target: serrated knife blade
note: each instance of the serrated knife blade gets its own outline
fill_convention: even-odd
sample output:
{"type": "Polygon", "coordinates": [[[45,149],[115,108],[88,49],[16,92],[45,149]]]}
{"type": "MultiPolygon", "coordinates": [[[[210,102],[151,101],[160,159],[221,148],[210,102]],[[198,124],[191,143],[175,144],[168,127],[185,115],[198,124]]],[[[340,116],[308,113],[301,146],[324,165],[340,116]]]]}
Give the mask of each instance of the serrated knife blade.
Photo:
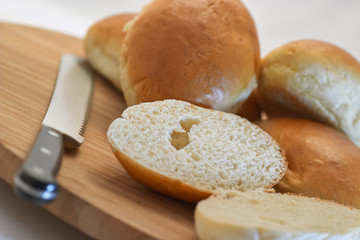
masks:
{"type": "Polygon", "coordinates": [[[56,180],[56,176],[60,167],[64,147],[79,147],[84,140],[82,133],[84,130],[87,119],[93,92],[93,72],[91,68],[84,59],[70,54],[64,54],[61,58],[56,82],[52,97],[47,111],[42,123],[41,129],[34,144],[23,165],[14,178],[14,189],[17,194],[26,199],[35,203],[47,203],[53,200],[58,196],[59,190],[59,186],[56,180]]]}

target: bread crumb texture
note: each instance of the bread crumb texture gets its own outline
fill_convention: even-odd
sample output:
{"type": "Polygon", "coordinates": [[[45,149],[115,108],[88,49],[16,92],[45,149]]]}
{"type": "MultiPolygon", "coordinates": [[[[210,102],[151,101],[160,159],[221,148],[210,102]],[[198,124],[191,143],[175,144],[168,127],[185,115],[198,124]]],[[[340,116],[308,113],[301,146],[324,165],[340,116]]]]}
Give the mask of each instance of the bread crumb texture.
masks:
{"type": "Polygon", "coordinates": [[[348,207],[328,201],[318,199],[287,194],[273,193],[265,193],[260,191],[238,192],[225,192],[218,196],[213,196],[199,203],[196,208],[195,215],[195,226],[200,239],[272,239],[291,240],[296,239],[300,240],[307,239],[337,240],[344,239],[360,239],[360,210],[348,207]]]}
{"type": "Polygon", "coordinates": [[[186,102],[175,100],[166,100],[136,105],[128,108],[123,112],[122,117],[113,121],[108,131],[108,139],[114,151],[119,151],[144,166],[163,175],[182,181],[199,189],[213,192],[224,189],[243,190],[262,188],[269,188],[279,181],[284,174],[286,163],[282,151],[274,140],[260,128],[246,120],[236,115],[198,107],[186,102]]]}

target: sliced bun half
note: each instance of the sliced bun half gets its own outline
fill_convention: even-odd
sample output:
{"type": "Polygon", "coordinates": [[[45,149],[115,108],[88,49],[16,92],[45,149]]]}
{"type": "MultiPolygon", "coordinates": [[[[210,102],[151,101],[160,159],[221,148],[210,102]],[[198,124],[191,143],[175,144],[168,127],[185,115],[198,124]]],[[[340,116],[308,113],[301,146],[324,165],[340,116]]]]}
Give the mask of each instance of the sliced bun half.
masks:
{"type": "Polygon", "coordinates": [[[148,103],[144,103],[127,108],[123,113],[121,118],[115,120],[108,129],[108,138],[116,156],[126,171],[137,181],[159,192],[190,202],[196,202],[222,190],[235,190],[244,191],[254,189],[265,189],[270,188],[279,181],[285,172],[287,164],[282,151],[274,140],[256,125],[236,115],[199,107],[186,102],[175,100],[167,100],[148,103]]]}
{"type": "Polygon", "coordinates": [[[230,192],[211,197],[198,203],[195,212],[195,225],[197,234],[201,240],[215,239],[228,240],[238,239],[245,240],[298,240],[302,239],[321,240],[355,240],[360,239],[360,210],[351,208],[328,201],[318,199],[299,196],[276,193],[269,193],[251,191],[247,192],[230,192]]]}

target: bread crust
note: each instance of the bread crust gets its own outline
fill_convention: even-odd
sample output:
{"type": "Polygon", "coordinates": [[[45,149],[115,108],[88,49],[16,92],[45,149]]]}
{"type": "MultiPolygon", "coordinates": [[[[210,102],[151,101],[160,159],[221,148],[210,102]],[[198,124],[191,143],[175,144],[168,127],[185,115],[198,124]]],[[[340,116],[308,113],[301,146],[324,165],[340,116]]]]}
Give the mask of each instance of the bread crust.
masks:
{"type": "Polygon", "coordinates": [[[130,14],[120,14],[105,18],[106,19],[101,20],[90,27],[84,39],[84,46],[87,59],[94,68],[108,79],[121,91],[120,78],[120,70],[119,72],[121,50],[123,41],[125,37],[125,33],[123,29],[126,23],[132,19],[137,15],[129,13],[130,14]]]}
{"type": "Polygon", "coordinates": [[[251,189],[267,189],[273,187],[285,175],[287,163],[284,153],[273,138],[258,126],[233,114],[209,109],[205,109],[189,103],[177,100],[166,100],[157,102],[145,103],[130,107],[124,111],[121,118],[115,120],[110,126],[108,132],[108,140],[116,157],[130,176],[140,183],[162,193],[187,202],[196,202],[225,189],[236,189],[240,191],[245,191],[251,189]],[[177,137],[172,134],[181,132],[186,134],[188,143],[184,138],[178,138],[176,143],[185,142],[179,149],[173,141],[177,137]],[[219,143],[213,140],[208,139],[217,139],[219,143]]]}
{"type": "Polygon", "coordinates": [[[237,0],[228,0],[224,1],[214,0],[186,1],[175,0],[171,1],[163,0],[155,0],[149,4],[138,14],[120,14],[102,20],[92,26],[88,31],[84,41],[86,55],[91,65],[114,84],[124,95],[125,100],[128,106],[151,101],[169,99],[175,99],[187,101],[203,107],[235,113],[252,121],[256,120],[261,115],[259,104],[252,93],[260,70],[260,48],[255,24],[251,16],[243,4],[237,0]]]}
{"type": "Polygon", "coordinates": [[[172,0],[155,0],[145,7],[129,26],[124,42],[122,53],[123,59],[122,74],[127,76],[122,79],[122,85],[128,105],[157,100],[172,99],[184,100],[204,107],[233,112],[239,108],[243,101],[247,99],[255,85],[259,68],[260,56],[258,39],[255,24],[249,13],[243,4],[237,0],[216,1],[210,0],[188,1],[172,0]]]}
{"type": "Polygon", "coordinates": [[[348,53],[336,46],[325,42],[312,40],[300,40],[286,44],[271,52],[263,59],[260,77],[258,80],[258,91],[260,103],[268,116],[272,117],[287,116],[307,118],[326,123],[339,129],[351,138],[354,143],[360,146],[360,94],[360,63],[348,53]]]}
{"type": "Polygon", "coordinates": [[[182,200],[193,203],[195,203],[201,200],[205,199],[211,195],[212,193],[208,191],[199,189],[192,186],[182,181],[172,178],[168,177],[150,169],[138,163],[131,158],[125,154],[119,151],[115,151],[114,153],[116,157],[124,168],[132,178],[141,184],[159,192],[160,193],[182,200]]]}
{"type": "MultiPolygon", "coordinates": [[[[130,157],[120,151],[116,150],[114,153],[117,159],[130,176],[139,183],[165,195],[181,200],[192,203],[196,203],[207,198],[212,195],[216,195],[218,192],[213,190],[213,192],[197,188],[180,180],[169,177],[152,170],[143,165],[142,165],[135,161],[130,157]]],[[[278,178],[274,179],[273,183],[270,184],[262,189],[265,191],[270,190],[274,185],[278,183],[285,174],[285,170],[283,171],[280,173],[278,178]]],[[[284,152],[281,148],[281,153],[285,160],[285,168],[287,168],[287,163],[284,152]]]]}
{"type": "Polygon", "coordinates": [[[91,26],[87,33],[88,36],[84,38],[86,39],[91,38],[96,42],[92,43],[101,46],[105,46],[111,48],[111,50],[115,50],[120,53],[122,47],[122,43],[125,37],[125,33],[123,29],[126,23],[127,23],[137,15],[134,13],[129,13],[127,14],[119,14],[108,17],[103,19],[91,26]]]}
{"type": "Polygon", "coordinates": [[[306,119],[286,118],[274,118],[256,122],[259,126],[273,137],[286,152],[286,157],[289,163],[288,168],[284,176],[277,185],[274,186],[275,190],[281,192],[290,192],[312,197],[318,197],[323,199],[332,200],[353,207],[360,208],[360,178],[357,173],[360,172],[360,149],[354,144],[347,137],[339,131],[326,125],[306,119]]]}
{"type": "Polygon", "coordinates": [[[246,100],[240,107],[237,111],[236,114],[250,121],[256,121],[261,119],[261,115],[262,111],[258,98],[257,89],[255,88],[250,95],[246,100]]]}

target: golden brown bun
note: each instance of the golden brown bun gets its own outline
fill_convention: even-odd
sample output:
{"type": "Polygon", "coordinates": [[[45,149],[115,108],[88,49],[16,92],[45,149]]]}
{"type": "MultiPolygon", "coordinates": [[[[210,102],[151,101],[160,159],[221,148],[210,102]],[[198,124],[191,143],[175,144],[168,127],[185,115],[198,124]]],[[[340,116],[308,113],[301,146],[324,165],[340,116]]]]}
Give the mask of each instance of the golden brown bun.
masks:
{"type": "Polygon", "coordinates": [[[280,192],[289,192],[301,194],[308,196],[331,200],[360,209],[360,149],[354,144],[343,134],[339,131],[324,124],[309,120],[292,118],[274,118],[256,122],[259,126],[273,137],[285,151],[288,162],[288,169],[283,178],[274,188],[280,192]]]}
{"type": "Polygon", "coordinates": [[[84,41],[85,52],[88,60],[93,67],[99,72],[111,81],[117,88],[121,90],[119,70],[121,50],[122,44],[125,36],[125,32],[123,32],[123,28],[126,23],[130,20],[136,16],[136,14],[120,14],[118,15],[112,16],[102,20],[91,26],[91,27],[88,31],[84,41]]]}
{"type": "Polygon", "coordinates": [[[189,1],[177,0],[153,0],[132,20],[125,24],[133,15],[125,17],[120,15],[96,24],[90,29],[85,39],[86,51],[91,63],[102,73],[110,78],[123,93],[128,106],[144,102],[167,99],[175,99],[187,101],[204,107],[236,113],[244,101],[248,98],[256,84],[256,78],[260,69],[260,55],[258,38],[254,21],[243,4],[237,0],[216,1],[210,0],[189,1]]]}
{"type": "Polygon", "coordinates": [[[354,143],[360,147],[360,63],[345,51],[331,44],[319,41],[307,40],[301,40],[289,43],[275,50],[267,55],[263,60],[261,72],[258,82],[258,90],[260,102],[268,116],[294,116],[308,118],[326,123],[339,129],[351,138],[354,143]]]}
{"type": "Polygon", "coordinates": [[[155,0],[145,7],[141,13],[136,17],[127,31],[123,47],[124,67],[124,73],[127,77],[122,78],[122,86],[127,103],[131,105],[143,102],[167,99],[173,99],[184,100],[202,106],[219,110],[232,111],[249,96],[254,85],[259,61],[259,45],[255,25],[251,16],[243,4],[237,0],[218,1],[206,0],[191,1],[175,0],[155,0]]]}

